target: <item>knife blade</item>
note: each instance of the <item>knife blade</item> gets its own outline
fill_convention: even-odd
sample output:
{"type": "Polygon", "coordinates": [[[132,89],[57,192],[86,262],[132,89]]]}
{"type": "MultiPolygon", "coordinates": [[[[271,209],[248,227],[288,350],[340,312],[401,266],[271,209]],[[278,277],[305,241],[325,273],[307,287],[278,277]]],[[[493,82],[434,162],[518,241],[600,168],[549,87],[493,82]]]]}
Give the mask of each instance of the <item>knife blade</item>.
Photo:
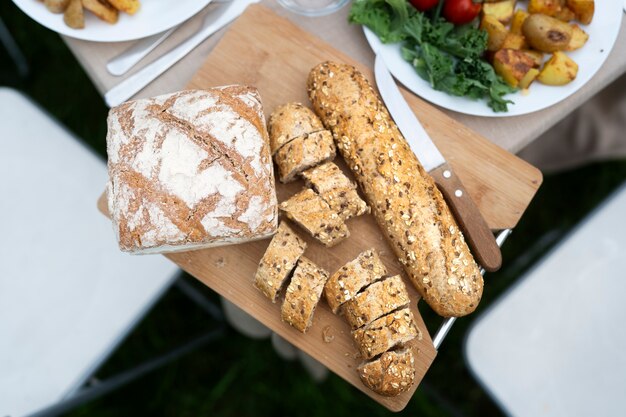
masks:
{"type": "Polygon", "coordinates": [[[445,198],[462,230],[474,255],[482,267],[491,272],[498,270],[502,262],[501,253],[494,236],[476,205],[467,192],[461,181],[431,139],[404,98],[389,71],[381,54],[377,54],[375,61],[375,77],[378,90],[393,120],[424,168],[432,177],[445,198]]]}

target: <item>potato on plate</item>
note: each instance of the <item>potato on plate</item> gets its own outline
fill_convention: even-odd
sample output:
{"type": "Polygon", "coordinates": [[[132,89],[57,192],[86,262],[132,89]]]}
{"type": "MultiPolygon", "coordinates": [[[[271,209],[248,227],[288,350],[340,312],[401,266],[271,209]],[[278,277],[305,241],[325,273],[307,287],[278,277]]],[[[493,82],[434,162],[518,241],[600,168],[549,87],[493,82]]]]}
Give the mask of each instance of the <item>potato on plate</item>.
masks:
{"type": "Polygon", "coordinates": [[[573,51],[578,49],[582,47],[588,40],[589,36],[584,30],[580,28],[580,26],[576,24],[572,24],[571,26],[573,30],[571,39],[566,49],[568,51],[573,51]]]}
{"type": "Polygon", "coordinates": [[[488,34],[488,38],[487,51],[496,51],[500,49],[506,38],[508,34],[506,27],[496,18],[490,15],[484,15],[481,21],[480,25],[480,29],[485,30],[488,34]]]}
{"type": "Polygon", "coordinates": [[[131,15],[136,13],[140,6],[139,0],[108,0],[109,3],[118,10],[127,13],[131,15]]]}
{"type": "Polygon", "coordinates": [[[69,2],[69,0],[44,0],[44,4],[49,11],[53,13],[63,13],[68,6],[69,2]]]}
{"type": "Polygon", "coordinates": [[[567,0],[566,4],[568,8],[572,10],[576,17],[581,23],[586,24],[590,24],[593,18],[594,13],[595,9],[595,5],[594,0],[567,0]]]}
{"type": "Polygon", "coordinates": [[[116,9],[107,2],[103,0],[82,0],[83,7],[95,14],[98,18],[112,24],[117,23],[119,11],[116,9]]]}
{"type": "Polygon", "coordinates": [[[564,4],[561,9],[561,10],[554,14],[553,18],[554,17],[559,20],[566,22],[569,22],[577,18],[574,12],[566,6],[564,4]]]}
{"type": "Polygon", "coordinates": [[[546,85],[559,86],[567,84],[576,78],[578,70],[578,65],[569,57],[564,53],[560,51],[556,51],[546,63],[537,77],[538,81],[546,85]]]}
{"type": "Polygon", "coordinates": [[[516,10],[512,19],[510,31],[512,33],[521,35],[522,33],[522,26],[524,22],[529,15],[530,14],[521,9],[517,9],[519,10],[516,10]]]}
{"type": "Polygon", "coordinates": [[[527,88],[535,78],[539,72],[534,66],[534,61],[522,51],[510,49],[500,49],[494,56],[493,65],[496,73],[500,75],[511,87],[527,88]]]}
{"type": "Polygon", "coordinates": [[[541,67],[543,60],[544,53],[540,52],[541,51],[529,50],[525,49],[521,51],[524,53],[532,59],[534,63],[533,67],[537,68],[541,67]]]}
{"type": "Polygon", "coordinates": [[[84,18],[84,13],[82,4],[82,0],[71,0],[64,14],[64,21],[66,25],[72,28],[77,29],[81,29],[85,27],[84,18]]]}
{"type": "Polygon", "coordinates": [[[487,16],[487,15],[495,17],[499,21],[504,24],[508,24],[512,19],[515,8],[516,0],[505,0],[492,3],[483,3],[482,10],[483,16],[487,16]]]}
{"type": "Polygon", "coordinates": [[[532,14],[523,22],[522,30],[523,34],[531,47],[543,52],[552,52],[565,50],[569,43],[573,32],[572,27],[566,23],[549,16],[542,14],[532,14]]]}
{"type": "Polygon", "coordinates": [[[500,47],[502,49],[514,49],[518,50],[522,49],[526,49],[528,46],[525,39],[523,35],[520,34],[508,33],[500,47]]]}
{"type": "Polygon", "coordinates": [[[529,0],[528,7],[528,12],[531,14],[544,14],[549,16],[553,16],[560,11],[562,7],[561,0],[529,0]]]}

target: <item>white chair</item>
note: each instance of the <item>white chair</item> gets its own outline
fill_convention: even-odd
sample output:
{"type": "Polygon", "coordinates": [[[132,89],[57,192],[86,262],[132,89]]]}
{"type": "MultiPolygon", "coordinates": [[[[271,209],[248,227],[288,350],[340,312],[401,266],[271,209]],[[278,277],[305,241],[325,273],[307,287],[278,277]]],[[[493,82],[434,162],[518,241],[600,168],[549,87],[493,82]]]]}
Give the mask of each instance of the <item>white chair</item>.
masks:
{"type": "MultiPolygon", "coordinates": [[[[104,161],[81,144],[67,131],[20,94],[7,88],[0,88],[0,228],[2,235],[0,254],[0,416],[15,417],[53,409],[56,405],[77,396],[82,385],[139,321],[177,276],[177,267],[162,256],[131,256],[118,250],[110,222],[96,210],[96,200],[104,188],[108,173],[104,161]]],[[[116,382],[128,381],[130,375],[125,375],[116,382]]],[[[93,397],[92,392],[82,399],[93,397]]]]}
{"type": "Polygon", "coordinates": [[[468,334],[465,346],[466,359],[475,376],[507,414],[517,416],[557,416],[576,417],[625,415],[624,404],[626,397],[626,335],[623,322],[626,317],[626,183],[597,209],[572,233],[475,322],[468,334]]]}

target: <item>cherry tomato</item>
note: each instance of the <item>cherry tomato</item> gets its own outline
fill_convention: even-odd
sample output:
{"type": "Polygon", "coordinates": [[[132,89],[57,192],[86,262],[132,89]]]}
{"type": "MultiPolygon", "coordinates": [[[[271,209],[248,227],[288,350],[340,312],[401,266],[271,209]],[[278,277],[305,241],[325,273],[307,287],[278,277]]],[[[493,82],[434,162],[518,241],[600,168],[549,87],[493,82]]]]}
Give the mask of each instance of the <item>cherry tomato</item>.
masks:
{"type": "Polygon", "coordinates": [[[445,0],[443,8],[443,16],[450,22],[457,25],[465,24],[474,20],[481,10],[481,3],[476,3],[471,0],[445,0]]]}
{"type": "Polygon", "coordinates": [[[433,8],[438,4],[439,0],[409,0],[410,3],[418,10],[423,11],[427,11],[433,8]]]}

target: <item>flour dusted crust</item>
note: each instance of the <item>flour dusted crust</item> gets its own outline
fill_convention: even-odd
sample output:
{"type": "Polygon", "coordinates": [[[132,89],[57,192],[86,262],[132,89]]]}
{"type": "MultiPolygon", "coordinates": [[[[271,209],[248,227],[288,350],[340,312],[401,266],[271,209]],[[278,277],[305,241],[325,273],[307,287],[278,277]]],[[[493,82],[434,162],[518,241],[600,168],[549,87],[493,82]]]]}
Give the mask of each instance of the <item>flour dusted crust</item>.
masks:
{"type": "Polygon", "coordinates": [[[324,292],[327,301],[333,313],[337,313],[340,307],[346,302],[351,299],[362,289],[368,285],[382,278],[388,272],[375,249],[370,249],[359,254],[357,258],[344,265],[331,276],[326,284],[324,292]]]}
{"type": "Polygon", "coordinates": [[[413,314],[409,308],[404,308],[388,314],[353,332],[353,337],[363,359],[370,359],[393,348],[398,345],[405,344],[417,337],[421,339],[421,334],[415,322],[413,314]]]}
{"type": "Polygon", "coordinates": [[[321,121],[313,111],[300,103],[287,103],[276,108],[269,117],[268,126],[272,154],[274,154],[284,145],[297,137],[313,133],[324,129],[321,121]]]}
{"type": "Polygon", "coordinates": [[[328,247],[333,246],[350,236],[349,231],[344,222],[319,195],[309,188],[305,188],[300,192],[291,197],[287,200],[280,203],[280,210],[290,219],[298,224],[310,234],[328,247]]]}
{"type": "Polygon", "coordinates": [[[425,171],[394,123],[385,107],[365,77],[352,66],[329,62],[325,62],[312,69],[306,82],[313,107],[327,128],[331,129],[338,148],[358,181],[380,227],[413,284],[434,311],[445,317],[466,315],[475,310],[482,296],[483,280],[478,267],[442,195],[432,179],[425,171]]]}
{"type": "Polygon", "coordinates": [[[382,316],[407,305],[410,301],[407,290],[400,276],[396,275],[374,283],[369,286],[349,301],[344,304],[343,312],[346,319],[353,329],[359,328],[372,322],[382,316]]]}
{"type": "Polygon", "coordinates": [[[345,220],[369,212],[369,208],[365,202],[361,199],[356,190],[356,184],[352,183],[336,164],[332,162],[328,162],[302,172],[302,176],[309,186],[313,187],[318,193],[330,206],[334,210],[345,220]]]}
{"type": "Polygon", "coordinates": [[[336,152],[335,146],[331,132],[326,130],[322,130],[317,132],[300,136],[293,139],[278,150],[274,157],[274,159],[278,167],[280,181],[286,183],[295,180],[298,174],[307,169],[319,164],[334,159],[336,152]]]}
{"type": "Polygon", "coordinates": [[[191,90],[128,102],[110,110],[108,121],[107,148],[109,160],[108,206],[122,251],[141,253],[180,251],[247,241],[271,236],[277,228],[277,206],[269,144],[260,99],[256,89],[243,86],[228,86],[205,90],[191,90]]]}
{"type": "Polygon", "coordinates": [[[301,238],[284,221],[279,224],[278,230],[272,239],[260,263],[255,275],[254,286],[273,302],[275,303],[280,290],[299,259],[303,254],[307,245],[305,241],[301,238]]]}
{"type": "Polygon", "coordinates": [[[306,257],[302,256],[299,260],[290,283],[287,288],[281,311],[282,320],[288,323],[304,334],[311,326],[315,309],[320,299],[325,284],[329,276],[328,272],[318,266],[306,257]]]}
{"type": "Polygon", "coordinates": [[[406,348],[401,350],[385,352],[379,358],[369,362],[362,363],[357,369],[361,381],[368,387],[379,394],[386,396],[395,396],[409,389],[414,382],[415,376],[415,364],[414,353],[411,348],[406,348]]]}

